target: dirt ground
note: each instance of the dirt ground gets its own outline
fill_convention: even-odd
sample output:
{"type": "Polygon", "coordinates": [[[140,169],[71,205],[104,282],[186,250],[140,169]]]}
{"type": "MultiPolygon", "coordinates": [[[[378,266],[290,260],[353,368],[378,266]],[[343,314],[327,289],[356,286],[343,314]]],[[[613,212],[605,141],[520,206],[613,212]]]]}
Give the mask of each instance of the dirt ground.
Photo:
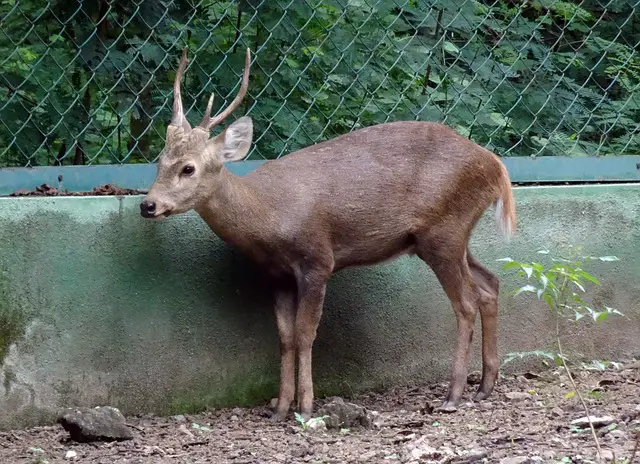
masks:
{"type": "Polygon", "coordinates": [[[94,187],[91,191],[73,192],[56,188],[47,184],[43,184],[30,190],[24,189],[17,190],[9,194],[10,197],[39,196],[120,196],[144,194],[146,190],[141,190],[122,188],[109,184],[105,184],[94,187]]]}
{"type": "MultiPolygon", "coordinates": [[[[446,383],[414,388],[404,387],[380,393],[371,393],[346,399],[373,411],[374,425],[369,429],[304,430],[292,415],[288,423],[272,424],[268,419],[272,411],[267,405],[248,409],[236,408],[211,411],[202,414],[165,417],[142,416],[126,418],[135,436],[130,441],[81,444],[69,441],[67,434],[59,425],[0,433],[0,463],[52,463],[73,461],[87,463],[369,463],[451,463],[484,462],[509,464],[528,463],[583,463],[595,461],[595,445],[589,430],[572,424],[571,421],[585,416],[577,396],[571,394],[572,389],[565,374],[558,369],[535,373],[528,373],[501,379],[489,400],[481,403],[466,403],[454,414],[437,413],[437,409],[446,391],[446,383]]],[[[573,373],[594,417],[611,416],[596,430],[606,457],[614,456],[622,463],[640,462],[640,450],[635,450],[640,423],[640,361],[629,360],[617,368],[610,367],[603,371],[582,369],[573,373]]],[[[467,402],[476,386],[470,386],[465,395],[467,402]]],[[[477,381],[478,374],[471,374],[470,385],[477,381]]]]}

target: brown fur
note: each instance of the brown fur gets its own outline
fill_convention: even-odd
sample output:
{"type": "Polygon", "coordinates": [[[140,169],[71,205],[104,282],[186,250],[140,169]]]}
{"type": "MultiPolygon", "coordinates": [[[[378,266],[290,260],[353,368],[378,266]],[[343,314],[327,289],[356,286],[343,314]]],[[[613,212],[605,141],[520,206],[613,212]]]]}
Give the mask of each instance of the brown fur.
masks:
{"type": "MultiPolygon", "coordinates": [[[[312,413],[313,393],[311,353],[321,315],[327,281],[333,273],[348,267],[374,264],[406,254],[416,254],[432,268],[452,303],[459,327],[449,393],[442,409],[451,410],[459,403],[465,385],[474,321],[479,310],[482,322],[483,377],[476,398],[481,399],[490,395],[498,373],[497,339],[498,279],[471,256],[468,249],[469,236],[478,219],[490,205],[497,204],[497,222],[507,234],[515,229],[516,216],[508,172],[500,160],[493,154],[441,124],[426,122],[394,122],[363,128],[266,163],[242,178],[231,174],[222,163],[243,158],[249,150],[253,129],[249,117],[240,118],[212,140],[205,129],[184,127],[184,115],[175,115],[167,131],[167,144],[160,159],[157,179],[141,207],[145,217],[160,217],[195,209],[217,235],[255,260],[274,278],[276,319],[281,343],[281,384],[275,419],[284,419],[294,398],[295,359],[298,354],[298,407],[306,418],[312,413]],[[189,164],[196,172],[187,176],[181,172],[189,164]]],[[[248,65],[244,70],[248,81],[248,65]]]]}

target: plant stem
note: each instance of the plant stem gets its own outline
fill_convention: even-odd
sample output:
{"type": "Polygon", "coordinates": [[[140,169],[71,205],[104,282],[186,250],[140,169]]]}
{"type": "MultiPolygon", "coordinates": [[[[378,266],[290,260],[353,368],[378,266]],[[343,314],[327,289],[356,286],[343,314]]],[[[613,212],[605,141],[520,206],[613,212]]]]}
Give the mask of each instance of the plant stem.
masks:
{"type": "MultiPolygon", "coordinates": [[[[602,462],[602,452],[594,426],[591,420],[589,409],[573,378],[569,369],[566,363],[560,339],[559,322],[561,310],[558,306],[556,309],[556,339],[558,347],[558,352],[563,366],[575,392],[583,406],[592,434],[597,450],[597,461],[602,462]]],[[[565,293],[567,286],[567,279],[565,275],[560,291],[560,295],[563,303],[565,300],[565,293]]]]}
{"type": "Polygon", "coordinates": [[[564,368],[569,378],[573,388],[581,402],[587,417],[589,423],[593,438],[597,448],[598,454],[598,461],[602,460],[602,452],[596,432],[590,416],[590,412],[584,400],[582,395],[578,389],[575,382],[565,361],[561,346],[560,339],[561,338],[557,337],[558,349],[561,359],[564,368]]]}

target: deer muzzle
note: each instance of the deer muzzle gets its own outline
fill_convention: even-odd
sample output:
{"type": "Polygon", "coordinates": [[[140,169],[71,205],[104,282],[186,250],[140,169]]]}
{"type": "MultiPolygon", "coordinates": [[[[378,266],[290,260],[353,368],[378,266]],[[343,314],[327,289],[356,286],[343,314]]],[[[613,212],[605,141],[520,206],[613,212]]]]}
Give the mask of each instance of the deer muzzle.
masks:
{"type": "Polygon", "coordinates": [[[148,199],[144,199],[140,204],[140,213],[142,217],[149,219],[154,219],[168,217],[171,213],[171,209],[164,207],[159,207],[156,202],[148,199]]]}

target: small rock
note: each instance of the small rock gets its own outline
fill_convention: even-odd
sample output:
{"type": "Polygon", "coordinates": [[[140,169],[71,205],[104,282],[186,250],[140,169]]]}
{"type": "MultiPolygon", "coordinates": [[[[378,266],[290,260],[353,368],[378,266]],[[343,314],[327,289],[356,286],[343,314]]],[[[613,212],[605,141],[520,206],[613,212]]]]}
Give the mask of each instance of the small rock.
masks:
{"type": "Polygon", "coordinates": [[[327,430],[327,426],[326,421],[320,418],[310,418],[306,423],[307,430],[314,432],[323,432],[327,430]]]}
{"type": "Polygon", "coordinates": [[[74,460],[77,456],[77,452],[72,450],[68,450],[65,454],[65,459],[70,460],[74,460]]]}
{"type": "Polygon", "coordinates": [[[541,452],[541,456],[546,460],[552,460],[555,458],[556,454],[556,452],[551,450],[546,450],[541,452]]]}
{"type": "Polygon", "coordinates": [[[370,411],[370,413],[372,420],[372,426],[375,428],[379,428],[382,426],[383,420],[378,411],[370,411]]]}
{"type": "Polygon", "coordinates": [[[414,460],[431,459],[436,459],[440,457],[437,449],[432,447],[428,445],[422,445],[411,450],[411,456],[414,460]]]}
{"type": "Polygon", "coordinates": [[[526,456],[516,456],[512,457],[504,458],[500,461],[500,464],[525,464],[530,462],[530,458],[526,456]]]}
{"type": "Polygon", "coordinates": [[[504,394],[506,398],[512,401],[523,401],[530,398],[531,396],[529,393],[525,392],[508,392],[504,394]]]}
{"type": "Polygon", "coordinates": [[[167,453],[158,446],[145,446],[143,450],[143,453],[145,456],[158,455],[164,456],[167,453]]]}
{"type": "Polygon", "coordinates": [[[480,403],[480,410],[484,411],[488,411],[493,409],[494,407],[493,403],[488,401],[483,401],[481,402],[480,403]]]}
{"type": "Polygon", "coordinates": [[[467,464],[476,463],[483,460],[483,459],[487,458],[488,454],[486,451],[478,450],[471,450],[466,454],[462,456],[454,457],[447,461],[450,464],[467,464]]]}
{"type": "Polygon", "coordinates": [[[364,462],[374,459],[377,455],[378,452],[374,450],[375,451],[370,451],[362,454],[359,458],[359,461],[364,462]]]}
{"type": "Polygon", "coordinates": [[[627,438],[627,434],[623,431],[618,429],[616,429],[611,431],[606,435],[609,437],[613,439],[620,439],[627,438]]]}
{"type": "Polygon", "coordinates": [[[318,410],[318,416],[322,417],[326,416],[324,422],[328,428],[348,428],[356,426],[361,426],[367,428],[371,428],[373,424],[372,415],[363,407],[352,403],[346,402],[341,398],[335,397],[318,410]]]}
{"type": "Polygon", "coordinates": [[[80,442],[123,440],[128,440],[134,438],[126,423],[125,418],[117,408],[106,406],[93,408],[67,408],[60,411],[57,421],[70,435],[71,439],[80,442]]]}
{"type": "Polygon", "coordinates": [[[473,371],[468,374],[467,379],[467,384],[472,385],[476,385],[480,383],[482,377],[482,373],[479,371],[473,371]]]}
{"type": "Polygon", "coordinates": [[[406,445],[406,448],[409,453],[409,459],[421,462],[430,461],[434,460],[441,461],[454,456],[453,451],[448,448],[444,447],[440,449],[437,449],[429,445],[427,441],[429,437],[423,436],[416,440],[406,445]]]}
{"type": "Polygon", "coordinates": [[[233,408],[231,412],[233,415],[240,416],[244,415],[244,410],[241,408],[235,407],[237,408],[233,408]]]}
{"type": "MultiPolygon", "coordinates": [[[[599,427],[606,426],[611,424],[616,420],[610,416],[594,417],[596,416],[589,416],[594,427],[599,427]]],[[[586,416],[575,420],[571,421],[571,425],[574,425],[583,428],[589,427],[589,420],[586,416]]]]}
{"type": "Polygon", "coordinates": [[[194,437],[193,433],[187,429],[187,428],[185,424],[181,424],[179,427],[179,430],[186,435],[192,438],[194,437]]]}
{"type": "Polygon", "coordinates": [[[180,414],[181,415],[175,415],[171,418],[177,422],[186,422],[186,418],[184,415],[180,414]]]}
{"type": "Polygon", "coordinates": [[[551,412],[552,416],[558,417],[562,417],[564,415],[564,411],[560,408],[558,407],[554,407],[551,412]]]}
{"type": "Polygon", "coordinates": [[[230,418],[231,421],[236,421],[238,420],[238,416],[234,414],[234,416],[233,414],[230,418]]]}
{"type": "Polygon", "coordinates": [[[611,450],[607,449],[602,449],[601,452],[601,457],[606,461],[612,461],[614,457],[613,453],[611,450]]]}

